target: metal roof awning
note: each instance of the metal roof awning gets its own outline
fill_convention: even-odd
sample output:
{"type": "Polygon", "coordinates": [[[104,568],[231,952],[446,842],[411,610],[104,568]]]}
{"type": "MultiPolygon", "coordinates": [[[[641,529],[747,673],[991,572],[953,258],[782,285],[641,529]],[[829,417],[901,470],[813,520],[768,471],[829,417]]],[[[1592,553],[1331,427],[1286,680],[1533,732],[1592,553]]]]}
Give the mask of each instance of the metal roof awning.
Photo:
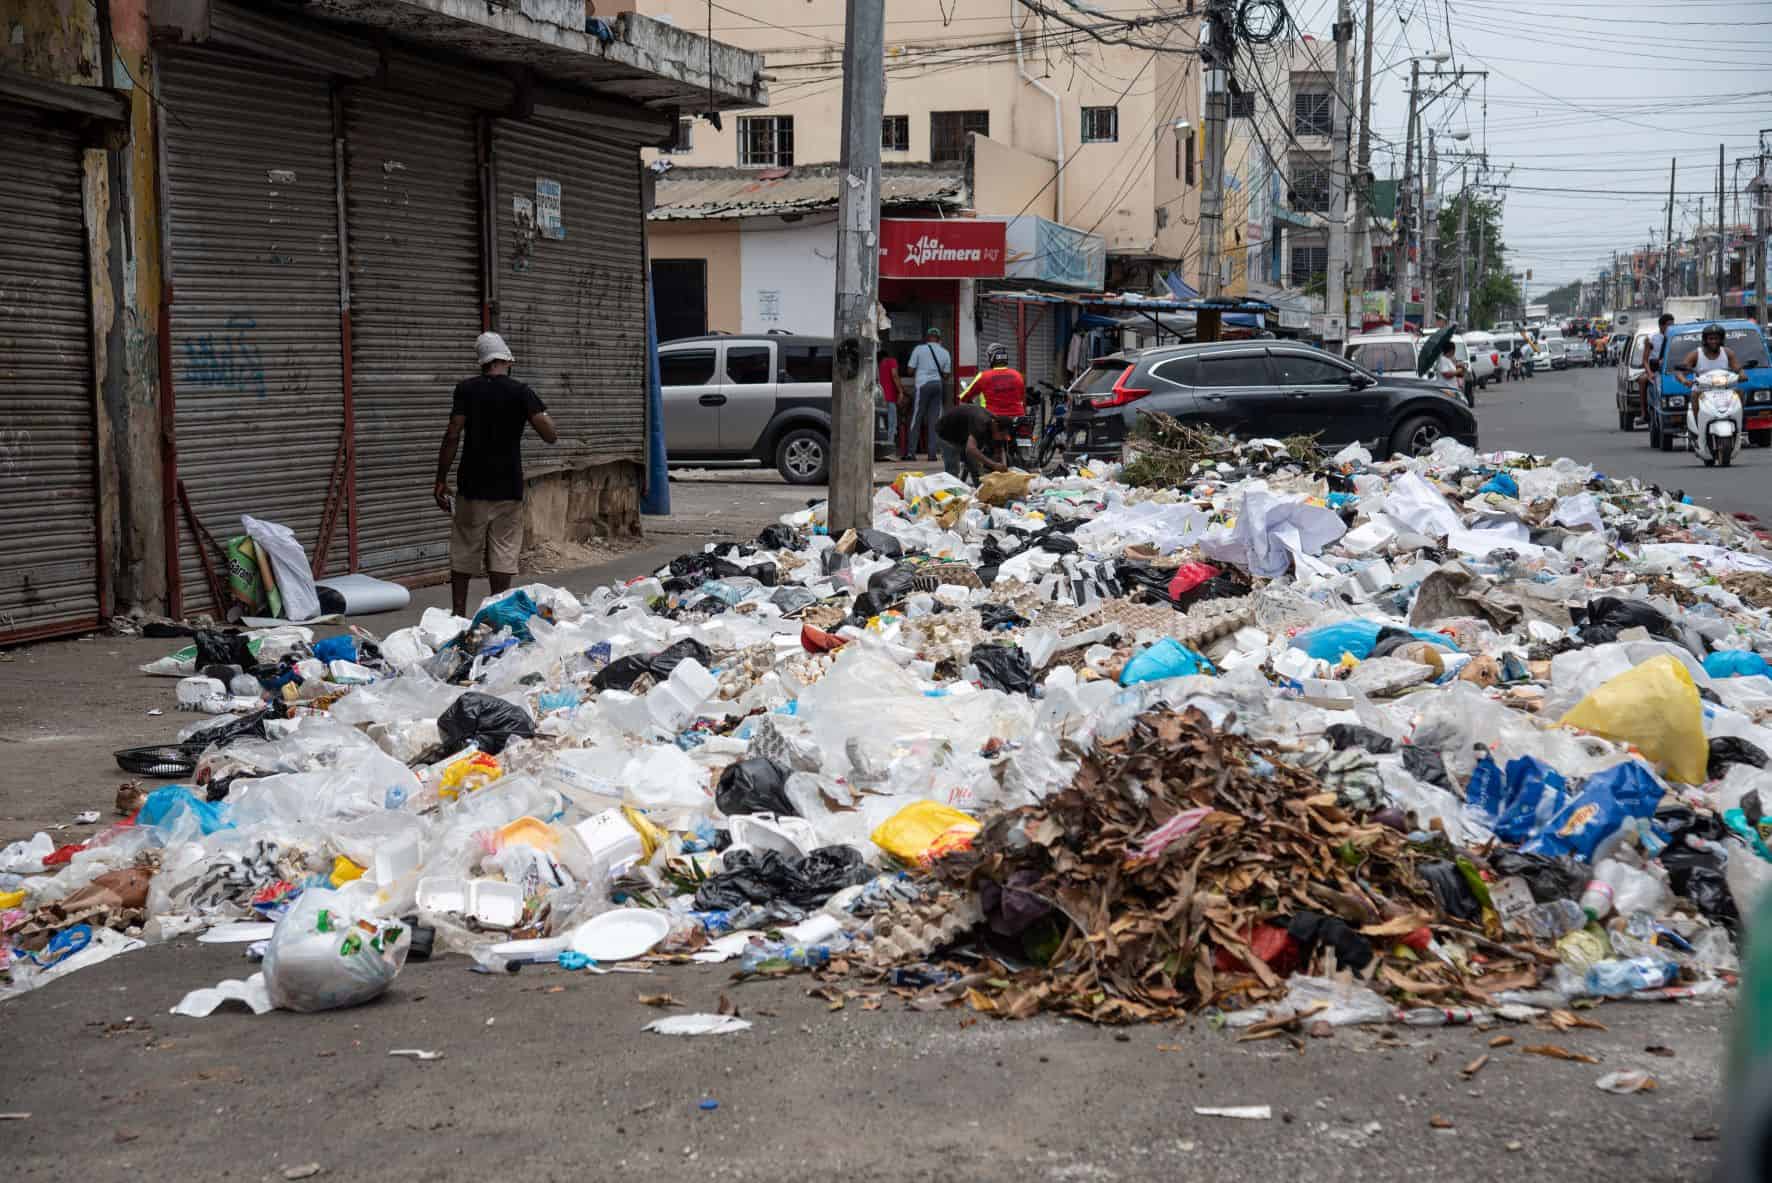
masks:
{"type": "MultiPolygon", "coordinates": [[[[577,24],[534,18],[506,0],[300,0],[303,12],[329,21],[377,29],[408,41],[480,61],[526,66],[549,80],[603,92],[649,107],[691,110],[755,108],[768,105],[762,56],[629,11],[607,20],[580,17],[577,24]]],[[[584,6],[568,4],[563,7],[578,12],[584,6]]]]}
{"type": "MultiPolygon", "coordinates": [[[[666,170],[657,181],[655,207],[648,217],[655,221],[723,219],[800,214],[838,208],[840,166],[829,164],[780,169],[699,168],[666,170]]],[[[966,184],[962,175],[931,170],[889,168],[881,173],[881,210],[927,207],[958,210],[965,205],[966,184]]]]}
{"type": "Polygon", "coordinates": [[[1145,295],[1101,292],[1097,293],[1078,293],[1025,290],[981,292],[978,298],[1001,302],[1063,303],[1072,305],[1142,312],[1169,313],[1194,312],[1214,310],[1229,313],[1274,314],[1277,310],[1274,305],[1264,300],[1238,296],[1183,300],[1145,295]]]}

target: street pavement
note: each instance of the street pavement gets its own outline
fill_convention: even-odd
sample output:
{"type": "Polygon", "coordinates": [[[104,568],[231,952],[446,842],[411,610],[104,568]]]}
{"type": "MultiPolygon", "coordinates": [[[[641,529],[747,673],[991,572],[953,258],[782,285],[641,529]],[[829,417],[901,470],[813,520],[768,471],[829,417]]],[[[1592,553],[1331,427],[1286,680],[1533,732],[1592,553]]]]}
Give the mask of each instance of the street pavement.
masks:
{"type": "MultiPolygon", "coordinates": [[[[475,974],[461,957],[409,965],[384,999],[350,1012],[178,1019],[166,1013],[188,990],[252,971],[236,947],[199,946],[187,939],[124,956],[0,1006],[0,1113],[31,1115],[1,1124],[0,1155],[14,1179],[281,1179],[318,1163],[322,1178],[423,1179],[679,1177],[744,1180],[1203,1180],[1268,1183],[1277,1176],[1515,1182],[1532,1178],[1667,1180],[1703,1178],[1713,1154],[1720,1064],[1732,1012],[1720,1004],[1614,1004],[1586,1014],[1604,1029],[1342,1028],[1331,1035],[1242,1042],[1204,1022],[1116,1031],[1048,1018],[1006,1024],[961,1011],[914,1012],[890,994],[833,1007],[805,976],[738,984],[722,966],[670,966],[648,976],[591,976],[547,968],[506,977],[475,974]],[[713,1010],[725,994],[755,1026],[739,1035],[677,1040],[640,1031],[659,1012],[636,1001],[638,994],[670,993],[690,1010],[713,1010]],[[1659,1080],[1656,1091],[1620,1098],[1594,1087],[1604,1072],[1643,1067],[1659,1080]],[[1271,1105],[1268,1121],[1198,1117],[1193,1106],[1271,1105]],[[1592,1064],[1524,1052],[1548,1045],[1595,1058],[1592,1064]],[[396,1047],[440,1051],[433,1063],[389,1058],[396,1047]]],[[[170,735],[185,718],[145,714],[170,702],[170,682],[134,672],[167,643],[104,636],[16,651],[0,670],[0,750],[9,753],[9,791],[0,796],[0,830],[9,838],[108,804],[119,779],[109,750],[170,735]]],[[[1609,370],[1582,371],[1489,388],[1478,397],[1483,445],[1586,458],[1608,471],[1682,488],[1707,505],[1772,514],[1757,450],[1724,474],[1615,431],[1609,370]]],[[[651,569],[712,535],[742,538],[824,490],[784,486],[771,473],[686,471],[672,481],[674,517],[647,521],[647,546],[591,568],[546,577],[578,591],[651,569]]],[[[405,615],[370,622],[391,629],[446,593],[426,588],[405,615]]]]}

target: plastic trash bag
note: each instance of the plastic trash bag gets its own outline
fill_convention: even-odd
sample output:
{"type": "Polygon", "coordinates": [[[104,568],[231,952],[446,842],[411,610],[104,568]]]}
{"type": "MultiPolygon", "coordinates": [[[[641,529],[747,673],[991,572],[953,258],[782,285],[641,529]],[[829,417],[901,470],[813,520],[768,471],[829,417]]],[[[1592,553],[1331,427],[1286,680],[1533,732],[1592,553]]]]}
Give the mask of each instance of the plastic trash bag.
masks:
{"type": "Polygon", "coordinates": [[[1703,724],[1703,705],[1691,675],[1678,660],[1662,654],[1606,682],[1592,691],[1560,720],[1561,724],[1631,744],[1661,766],[1672,779],[1692,784],[1704,783],[1709,752],[1703,724]]]}
{"type": "Polygon", "coordinates": [[[1703,662],[1706,673],[1715,678],[1758,676],[1772,676],[1772,666],[1759,654],[1750,650],[1721,650],[1707,655],[1703,662]]]}
{"type": "MultiPolygon", "coordinates": [[[[1372,619],[1355,619],[1322,626],[1299,634],[1292,638],[1290,646],[1303,651],[1312,658],[1333,663],[1340,661],[1344,653],[1362,661],[1372,655],[1381,635],[1388,632],[1401,633],[1405,631],[1372,619]]],[[[1442,633],[1412,629],[1406,630],[1413,639],[1454,649],[1458,648],[1449,637],[1442,633]]]]}
{"type": "Polygon", "coordinates": [[[1452,918],[1467,921],[1481,920],[1482,905],[1473,893],[1468,882],[1456,864],[1448,861],[1439,861],[1420,865],[1418,871],[1434,890],[1443,911],[1452,918]]]}
{"type": "Polygon", "coordinates": [[[1006,627],[1023,627],[1030,623],[1028,619],[1007,605],[988,602],[979,605],[981,627],[988,631],[1006,627]]]}
{"type": "Polygon", "coordinates": [[[1336,723],[1326,728],[1324,734],[1338,752],[1354,746],[1376,755],[1390,753],[1396,748],[1396,741],[1376,730],[1355,724],[1336,723]]]}
{"type": "Polygon", "coordinates": [[[1144,682],[1203,673],[1216,673],[1216,669],[1209,659],[1172,638],[1164,638],[1132,657],[1123,667],[1119,683],[1125,687],[1144,682]]]}
{"type": "Polygon", "coordinates": [[[242,524],[257,549],[269,559],[286,618],[293,621],[309,620],[321,614],[321,605],[313,579],[312,569],[300,543],[289,528],[277,523],[242,515],[242,524]]]}
{"type": "Polygon", "coordinates": [[[235,825],[229,818],[229,806],[226,802],[212,803],[182,785],[166,785],[148,794],[135,818],[135,825],[165,829],[168,833],[179,825],[181,818],[188,816],[201,834],[208,835],[235,825]]]}
{"type": "Polygon", "coordinates": [[[1596,644],[1615,642],[1620,632],[1635,627],[1642,627],[1651,635],[1677,641],[1678,636],[1667,617],[1643,602],[1603,596],[1587,605],[1587,621],[1581,625],[1581,636],[1587,641],[1596,644]]]}
{"type": "Polygon", "coordinates": [[[473,627],[484,624],[496,631],[508,629],[515,638],[526,641],[531,640],[532,636],[527,623],[540,610],[526,591],[518,590],[506,594],[498,600],[481,608],[474,616],[472,622],[473,627]]]}
{"type": "Polygon", "coordinates": [[[1575,899],[1591,876],[1569,857],[1554,858],[1498,849],[1487,861],[1498,877],[1516,877],[1525,882],[1535,902],[1545,903],[1560,899],[1575,899]]]}
{"type": "Polygon", "coordinates": [[[686,638],[650,656],[631,655],[612,662],[592,677],[591,685],[598,690],[614,689],[627,690],[643,675],[651,675],[657,682],[666,679],[681,661],[691,658],[706,668],[712,661],[711,653],[707,646],[693,638],[686,638]]]}
{"type": "Polygon", "coordinates": [[[764,757],[744,760],[730,765],[722,772],[716,788],[715,803],[720,812],[729,816],[759,813],[767,813],[785,816],[800,816],[784,790],[789,771],[774,760],[764,757]]]}
{"type": "Polygon", "coordinates": [[[920,865],[936,852],[958,848],[961,838],[967,842],[982,829],[980,823],[968,814],[939,803],[925,800],[914,802],[901,809],[873,830],[869,839],[891,856],[908,865],[920,865]]]}
{"type": "Polygon", "coordinates": [[[448,754],[459,751],[472,740],[483,752],[499,755],[512,737],[533,738],[534,724],[527,712],[506,700],[471,690],[462,695],[438,717],[438,727],[448,754]]]}
{"type": "Polygon", "coordinates": [[[263,971],[268,998],[278,1008],[302,1012],[313,1012],[357,1005],[383,994],[405,962],[412,938],[405,924],[365,915],[351,894],[309,887],[278,922],[266,949],[263,971]]]}
{"type": "Polygon", "coordinates": [[[1590,862],[1599,845],[1632,818],[1650,818],[1663,794],[1663,788],[1646,766],[1632,759],[1595,774],[1585,781],[1580,792],[1569,798],[1537,835],[1522,848],[1525,853],[1549,856],[1569,855],[1590,862]]]}
{"type": "Polygon", "coordinates": [[[968,662],[977,668],[981,685],[988,689],[1000,690],[1009,693],[1030,694],[1034,685],[1033,671],[1028,655],[1017,645],[981,644],[973,647],[968,656],[968,662]]]}
{"type": "Polygon", "coordinates": [[[800,537],[791,527],[781,523],[776,523],[764,528],[758,535],[757,546],[772,550],[798,550],[802,545],[800,537]]]}
{"type": "Polygon", "coordinates": [[[904,548],[898,539],[883,531],[864,527],[857,534],[858,540],[865,549],[886,558],[896,559],[904,555],[904,548]]]}
{"type": "Polygon", "coordinates": [[[701,911],[726,910],[781,900],[801,908],[818,907],[843,888],[867,882],[874,876],[859,850],[846,844],[819,848],[801,859],[774,851],[730,850],[723,857],[724,871],[702,882],[695,895],[695,908],[701,911]]]}
{"type": "Polygon", "coordinates": [[[1521,756],[1508,761],[1505,771],[1486,755],[1471,775],[1466,788],[1467,803],[1497,837],[1512,843],[1520,843],[1540,832],[1558,812],[1565,800],[1566,779],[1553,768],[1531,756],[1521,756]]]}
{"type": "Polygon", "coordinates": [[[1720,779],[1732,765],[1741,764],[1764,769],[1772,758],[1755,744],[1736,736],[1721,736],[1710,739],[1708,745],[1707,778],[1713,780],[1720,779]]]}

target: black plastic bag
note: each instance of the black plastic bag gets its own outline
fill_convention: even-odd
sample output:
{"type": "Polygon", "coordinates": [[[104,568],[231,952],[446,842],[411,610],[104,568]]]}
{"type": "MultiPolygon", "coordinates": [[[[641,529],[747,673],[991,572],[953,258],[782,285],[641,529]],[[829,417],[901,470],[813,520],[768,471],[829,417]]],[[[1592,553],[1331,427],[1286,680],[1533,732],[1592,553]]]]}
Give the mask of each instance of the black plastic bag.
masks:
{"type": "Polygon", "coordinates": [[[1338,965],[1357,972],[1364,970],[1374,957],[1370,940],[1339,918],[1308,911],[1293,914],[1286,929],[1289,937],[1300,946],[1302,957],[1309,960],[1318,944],[1327,944],[1335,951],[1338,965]]]}
{"type": "MultiPolygon", "coordinates": [[[[719,556],[702,552],[694,552],[674,558],[669,565],[670,577],[661,582],[667,591],[691,591],[711,579],[721,579],[748,575],[763,580],[758,571],[749,570],[719,556]]],[[[771,578],[764,582],[772,586],[775,582],[771,565],[771,578]]]]}
{"type": "Polygon", "coordinates": [[[770,758],[758,757],[741,761],[728,766],[721,774],[716,788],[716,803],[720,812],[729,816],[767,812],[779,815],[798,816],[797,811],[785,795],[785,783],[790,771],[770,758]]]}
{"type": "Polygon", "coordinates": [[[499,755],[512,737],[533,738],[534,722],[522,708],[504,700],[481,692],[469,691],[452,703],[437,719],[446,755],[459,751],[471,741],[488,754],[499,755]]]}
{"type": "Polygon", "coordinates": [[[1338,752],[1353,747],[1357,747],[1375,755],[1389,753],[1395,749],[1395,741],[1373,729],[1354,724],[1334,724],[1325,729],[1325,734],[1338,752]]]}
{"type": "Polygon", "coordinates": [[[730,850],[723,856],[724,871],[702,883],[696,892],[695,905],[698,910],[725,910],[782,900],[804,909],[819,906],[844,888],[866,882],[873,877],[860,852],[851,846],[822,847],[801,858],[784,855],[776,851],[730,850]]]}
{"type": "Polygon", "coordinates": [[[910,594],[914,587],[915,571],[902,566],[895,566],[875,573],[869,580],[867,590],[883,597],[889,603],[894,602],[910,594]]]}
{"type": "Polygon", "coordinates": [[[1615,641],[1619,632],[1635,627],[1642,627],[1651,635],[1678,642],[1679,638],[1668,618],[1658,611],[1639,601],[1624,600],[1614,597],[1602,597],[1588,603],[1586,611],[1587,620],[1581,623],[1580,634],[1583,640],[1591,644],[1601,644],[1615,641]]]}
{"type": "Polygon", "coordinates": [[[626,690],[643,675],[651,675],[656,681],[668,678],[672,670],[683,660],[692,658],[706,667],[711,660],[711,653],[704,644],[692,638],[686,638],[651,656],[632,655],[616,660],[597,672],[592,679],[592,686],[599,690],[613,689],[626,690]]]}
{"type": "Polygon", "coordinates": [[[243,668],[254,665],[257,659],[250,650],[245,633],[206,629],[196,629],[193,634],[197,651],[196,666],[200,668],[210,665],[236,665],[243,668]]]}
{"type": "Polygon", "coordinates": [[[1735,736],[1723,736],[1710,739],[1707,772],[1708,779],[1717,779],[1725,775],[1729,766],[1739,764],[1751,765],[1756,768],[1765,768],[1769,761],[1768,754],[1753,743],[1735,736]]]}
{"type": "Polygon", "coordinates": [[[858,539],[864,548],[885,558],[896,559],[902,557],[904,551],[900,542],[891,535],[877,529],[865,528],[858,531],[858,539]]]}
{"type": "Polygon", "coordinates": [[[1073,539],[1064,534],[1053,532],[1040,537],[1034,545],[1040,549],[1054,554],[1069,554],[1078,552],[1080,548],[1079,544],[1073,539]]]}
{"type": "Polygon", "coordinates": [[[1525,882],[1535,902],[1546,903],[1561,899],[1573,899],[1579,896],[1591,875],[1567,856],[1558,859],[1510,851],[1500,850],[1488,858],[1489,865],[1498,877],[1518,877],[1525,882]]]}
{"type": "Polygon", "coordinates": [[[1032,667],[1027,654],[1017,645],[979,644],[970,651],[968,661],[978,668],[980,684],[985,688],[1024,694],[1030,694],[1034,684],[1032,667]]]}
{"type": "Polygon", "coordinates": [[[1457,866],[1452,862],[1441,861],[1423,864],[1418,869],[1420,874],[1434,890],[1443,911],[1451,918],[1465,921],[1480,920],[1482,912],[1480,904],[1457,866]]]}
{"type": "Polygon", "coordinates": [[[1029,620],[1006,605],[990,602],[979,605],[982,627],[987,630],[992,630],[1005,627],[1020,627],[1028,624],[1029,620]]]}
{"type": "Polygon", "coordinates": [[[766,527],[758,534],[757,543],[759,547],[772,550],[799,550],[803,542],[793,529],[782,523],[777,523],[766,527]]]}
{"type": "Polygon", "coordinates": [[[1437,750],[1419,746],[1405,744],[1400,749],[1403,767],[1413,776],[1427,784],[1450,791],[1452,787],[1450,776],[1443,757],[1437,750]]]}

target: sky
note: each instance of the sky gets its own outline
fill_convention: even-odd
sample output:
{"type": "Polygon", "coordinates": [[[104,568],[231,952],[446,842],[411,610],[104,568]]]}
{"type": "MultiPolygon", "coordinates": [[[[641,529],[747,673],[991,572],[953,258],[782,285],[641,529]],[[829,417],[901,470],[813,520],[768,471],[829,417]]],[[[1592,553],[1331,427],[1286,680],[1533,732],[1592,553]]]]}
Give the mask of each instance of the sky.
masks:
{"type": "MultiPolygon", "coordinates": [[[[1714,220],[1718,144],[1725,146],[1725,204],[1733,222],[1735,183],[1741,185],[1741,221],[1752,223],[1745,189],[1755,172],[1754,157],[1761,129],[1772,129],[1772,0],[1375,0],[1373,171],[1387,178],[1396,144],[1398,175],[1407,113],[1409,57],[1449,51],[1451,60],[1422,70],[1466,68],[1465,86],[1433,101],[1426,111],[1427,127],[1471,133],[1462,144],[1441,140],[1442,176],[1449,172],[1446,150],[1487,151],[1490,181],[1506,184],[1504,230],[1511,268],[1534,272],[1529,296],[1578,278],[1592,278],[1612,256],[1664,233],[1670,162],[1677,157],[1675,235],[1695,228],[1702,196],[1707,223],[1714,220]]],[[[1299,28],[1326,38],[1334,17],[1335,0],[1286,0],[1299,28]]],[[[1363,20],[1363,0],[1353,0],[1356,17],[1363,20]]]]}

